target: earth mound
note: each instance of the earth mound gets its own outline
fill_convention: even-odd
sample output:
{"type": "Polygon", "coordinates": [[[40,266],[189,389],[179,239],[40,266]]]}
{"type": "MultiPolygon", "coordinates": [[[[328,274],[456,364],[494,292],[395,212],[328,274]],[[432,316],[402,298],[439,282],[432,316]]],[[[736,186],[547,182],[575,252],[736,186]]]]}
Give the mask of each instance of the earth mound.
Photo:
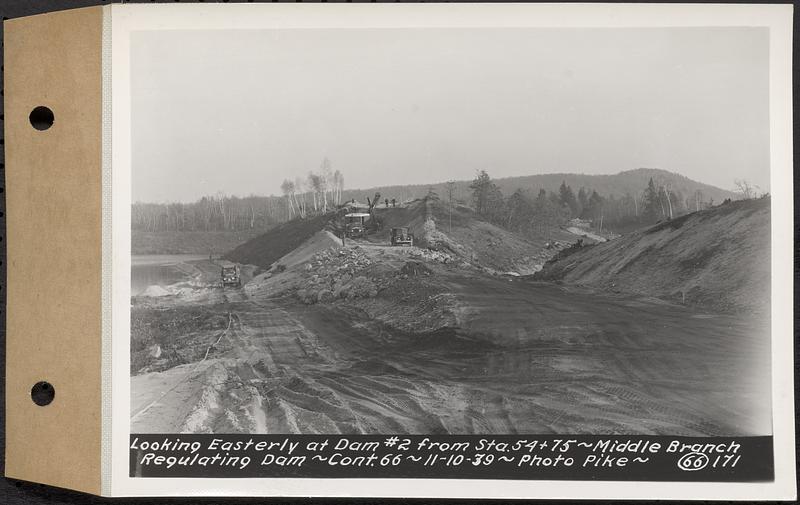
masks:
{"type": "Polygon", "coordinates": [[[296,219],[282,224],[251,240],[237,247],[225,255],[224,259],[238,263],[256,265],[264,268],[268,268],[279,259],[296,249],[317,233],[324,230],[335,216],[329,213],[304,219],[296,219]]]}
{"type": "Polygon", "coordinates": [[[408,261],[400,270],[401,274],[409,276],[429,275],[433,274],[432,273],[431,269],[426,266],[423,262],[417,261],[408,261]]]}
{"type": "MultiPolygon", "coordinates": [[[[448,256],[433,258],[438,261],[451,259],[477,267],[491,274],[511,273],[525,275],[535,273],[557,251],[546,248],[547,243],[570,243],[577,240],[577,236],[555,226],[537,236],[523,236],[487,221],[470,208],[456,202],[451,203],[435,196],[412,201],[397,207],[376,206],[374,213],[378,229],[366,237],[354,240],[347,239],[347,247],[356,244],[382,246],[389,246],[392,228],[405,227],[414,237],[413,251],[425,251],[448,256]]],[[[343,213],[339,212],[302,219],[296,219],[280,225],[238,247],[223,257],[227,260],[269,268],[278,263],[288,267],[290,263],[301,263],[326,248],[340,245],[339,230],[344,228],[343,213]]]]}
{"type": "Polygon", "coordinates": [[[447,252],[454,256],[494,274],[510,272],[526,275],[535,273],[556,251],[547,248],[546,243],[555,241],[569,243],[576,241],[578,237],[555,226],[538,236],[524,236],[501,227],[489,222],[467,206],[437,198],[426,198],[427,220],[424,227],[424,240],[428,248],[447,252]]]}
{"type": "Polygon", "coordinates": [[[534,277],[541,280],[552,280],[606,290],[643,294],[683,304],[704,307],[723,312],[743,311],[765,313],[770,309],[770,198],[736,201],[669,220],[608,242],[586,247],[573,247],[562,252],[534,277]]]}

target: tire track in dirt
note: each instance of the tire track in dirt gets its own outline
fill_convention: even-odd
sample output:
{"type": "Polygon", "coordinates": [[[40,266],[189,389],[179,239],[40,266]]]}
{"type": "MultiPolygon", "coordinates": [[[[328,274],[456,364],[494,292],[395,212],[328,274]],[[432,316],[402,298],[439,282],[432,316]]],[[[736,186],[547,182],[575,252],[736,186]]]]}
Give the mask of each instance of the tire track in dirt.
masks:
{"type": "MultiPolygon", "coordinates": [[[[740,375],[768,349],[751,337],[751,327],[729,316],[693,317],[687,310],[644,300],[601,298],[579,291],[489,279],[456,278],[449,287],[467,308],[458,328],[446,333],[406,334],[359,312],[334,305],[297,306],[278,300],[251,301],[242,290],[221,290],[209,295],[208,311],[229,315],[229,329],[216,337],[199,363],[133,377],[136,389],[173,386],[169,395],[133,419],[132,432],[321,433],[633,433],[702,435],[751,433],[749,413],[733,400],[740,375]]],[[[748,391],[759,392],[760,384],[746,384],[748,391]]]]}
{"type": "MultiPolygon", "coordinates": [[[[296,391],[302,388],[302,377],[310,366],[330,366],[333,356],[314,334],[276,305],[258,305],[248,300],[242,291],[223,289],[222,295],[223,302],[212,309],[224,311],[228,317],[227,328],[216,335],[200,361],[159,372],[146,373],[132,378],[132,400],[136,402],[135,393],[159,388],[157,396],[132,408],[131,424],[133,432],[267,432],[273,418],[292,418],[302,408],[264,396],[279,388],[296,391]],[[275,409],[291,412],[268,412],[275,409]]],[[[330,391],[318,390],[313,396],[323,396],[330,391]]],[[[306,384],[313,390],[317,385],[306,384]]]]}

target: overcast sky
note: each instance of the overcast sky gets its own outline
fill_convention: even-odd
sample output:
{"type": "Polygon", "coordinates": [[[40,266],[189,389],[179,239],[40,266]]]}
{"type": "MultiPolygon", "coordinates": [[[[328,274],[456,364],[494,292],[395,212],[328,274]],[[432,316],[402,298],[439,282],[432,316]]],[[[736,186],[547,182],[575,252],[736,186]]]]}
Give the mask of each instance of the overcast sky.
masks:
{"type": "Polygon", "coordinates": [[[457,29],[193,31],[137,32],[132,40],[133,201],[191,201],[208,194],[280,194],[281,181],[316,170],[325,156],[344,174],[347,188],[471,179],[477,169],[486,169],[493,178],[555,172],[606,174],[642,167],[667,169],[729,190],[738,177],[769,189],[768,75],[768,31],[763,28],[525,29],[457,29]]]}

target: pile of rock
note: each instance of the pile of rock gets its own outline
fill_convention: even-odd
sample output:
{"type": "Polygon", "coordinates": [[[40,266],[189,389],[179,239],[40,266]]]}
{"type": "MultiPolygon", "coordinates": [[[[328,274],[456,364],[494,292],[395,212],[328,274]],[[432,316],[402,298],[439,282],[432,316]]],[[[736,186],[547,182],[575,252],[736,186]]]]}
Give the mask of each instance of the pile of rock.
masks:
{"type": "Polygon", "coordinates": [[[316,254],[306,266],[306,277],[296,292],[297,298],[308,304],[329,302],[341,298],[348,299],[373,297],[377,296],[378,288],[375,281],[362,274],[363,270],[372,265],[372,261],[366,253],[358,247],[345,249],[328,249],[316,254]]]}
{"type": "Polygon", "coordinates": [[[437,262],[445,264],[454,262],[454,257],[445,252],[435,250],[415,248],[408,249],[409,256],[437,262]]]}
{"type": "Polygon", "coordinates": [[[432,275],[432,272],[423,262],[415,261],[408,261],[401,269],[399,274],[402,278],[406,278],[410,276],[419,276],[423,275],[428,276],[432,275]]]}

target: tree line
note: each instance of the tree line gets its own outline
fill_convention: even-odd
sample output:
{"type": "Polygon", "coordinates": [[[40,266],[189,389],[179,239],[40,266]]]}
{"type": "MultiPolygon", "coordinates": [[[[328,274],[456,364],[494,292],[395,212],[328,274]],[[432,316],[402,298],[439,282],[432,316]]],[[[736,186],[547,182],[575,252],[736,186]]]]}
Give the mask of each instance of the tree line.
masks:
{"type": "Polygon", "coordinates": [[[477,213],[489,221],[514,231],[525,233],[543,232],[554,226],[560,226],[575,218],[591,221],[592,227],[599,229],[651,224],[661,219],[669,219],[689,212],[703,209],[713,205],[713,199],[706,201],[701,191],[697,190],[691,195],[683,195],[680,191],[670,188],[669,182],[651,180],[638,194],[627,193],[621,197],[613,195],[603,196],[593,189],[581,187],[577,192],[563,181],[557,192],[541,189],[535,193],[530,190],[518,189],[506,197],[485,170],[480,171],[470,185],[472,203],[477,213]]]}
{"type": "MultiPolygon", "coordinates": [[[[518,188],[506,197],[486,171],[480,171],[469,185],[453,181],[439,185],[450,199],[472,204],[478,214],[491,222],[521,233],[542,233],[554,226],[560,226],[575,218],[589,220],[595,228],[620,230],[648,224],[712,206],[715,202],[698,190],[685,195],[662,177],[652,178],[639,192],[628,192],[623,195],[603,195],[591,188],[581,187],[576,191],[563,180],[557,191],[518,188]]],[[[310,171],[307,176],[284,180],[281,185],[282,196],[230,196],[220,193],[204,197],[193,203],[134,203],[132,207],[132,229],[155,232],[176,231],[237,231],[253,229],[266,229],[290,220],[324,213],[352,199],[364,203],[375,190],[344,189],[344,173],[333,169],[331,162],[325,157],[317,171],[310,171]]],[[[402,201],[421,196],[422,186],[385,187],[384,196],[402,201]]],[[[736,185],[743,198],[756,197],[759,188],[737,179],[736,185]]]]}
{"type": "Polygon", "coordinates": [[[312,207],[314,213],[327,213],[329,206],[328,201],[334,207],[341,204],[344,187],[344,175],[338,170],[332,172],[331,163],[328,158],[324,158],[318,173],[311,171],[305,179],[298,177],[293,180],[285,179],[281,185],[281,190],[285,198],[290,220],[296,216],[305,218],[312,207]],[[313,203],[313,207],[308,206],[313,203]]]}
{"type": "Polygon", "coordinates": [[[220,193],[216,195],[206,196],[193,203],[133,203],[132,208],[132,230],[153,232],[180,231],[238,231],[250,229],[266,229],[287,220],[286,212],[279,197],[267,197],[253,196],[243,197],[229,196],[220,193]]]}
{"type": "Polygon", "coordinates": [[[331,161],[324,158],[317,173],[311,170],[305,178],[285,179],[281,186],[283,196],[250,196],[244,197],[230,196],[220,193],[204,197],[193,203],[133,203],[132,208],[132,230],[154,232],[185,231],[239,231],[253,229],[267,229],[297,217],[304,218],[308,216],[327,212],[332,207],[339,206],[343,202],[344,176],[339,170],[332,171],[331,161]]]}

